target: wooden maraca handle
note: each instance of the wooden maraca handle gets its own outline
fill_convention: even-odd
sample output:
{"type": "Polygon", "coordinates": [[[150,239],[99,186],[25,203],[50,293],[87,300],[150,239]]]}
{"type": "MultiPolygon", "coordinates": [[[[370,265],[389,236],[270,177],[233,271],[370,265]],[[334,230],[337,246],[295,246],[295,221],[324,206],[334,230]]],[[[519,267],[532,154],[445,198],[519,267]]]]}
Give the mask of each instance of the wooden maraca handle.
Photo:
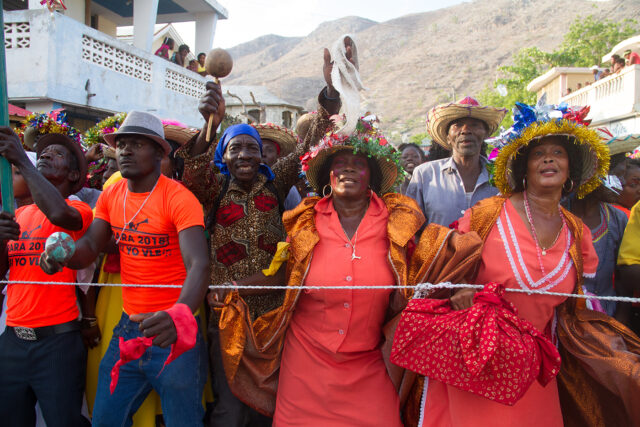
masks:
{"type": "MultiPolygon", "coordinates": [[[[213,114],[210,114],[208,121],[207,131],[206,136],[206,141],[207,143],[211,141],[211,135],[213,124],[213,114]]],[[[219,81],[218,77],[214,77],[214,82],[219,85],[219,81]]]]}

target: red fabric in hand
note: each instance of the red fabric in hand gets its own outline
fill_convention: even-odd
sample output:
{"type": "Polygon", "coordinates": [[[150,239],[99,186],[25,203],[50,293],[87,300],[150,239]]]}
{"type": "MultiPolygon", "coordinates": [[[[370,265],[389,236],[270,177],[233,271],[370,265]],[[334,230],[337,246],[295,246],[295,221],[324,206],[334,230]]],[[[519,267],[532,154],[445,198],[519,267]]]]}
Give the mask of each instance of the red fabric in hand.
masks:
{"type": "Polygon", "coordinates": [[[115,274],[120,273],[120,257],[119,252],[111,254],[107,254],[103,267],[104,272],[109,273],[115,274]]]}
{"type": "MultiPolygon", "coordinates": [[[[171,345],[171,351],[158,375],[160,375],[165,367],[182,354],[195,346],[198,328],[197,322],[189,307],[184,304],[176,304],[165,311],[169,314],[172,319],[176,329],[177,338],[175,343],[171,345]]],[[[139,359],[152,344],[154,337],[139,337],[125,341],[121,336],[119,340],[120,358],[112,368],[111,375],[110,391],[112,395],[118,383],[120,367],[128,362],[139,359]]]]}
{"type": "Polygon", "coordinates": [[[448,300],[412,299],[404,310],[396,331],[391,356],[391,360],[394,364],[461,389],[507,405],[513,405],[521,398],[536,379],[544,386],[558,374],[560,366],[560,357],[556,347],[527,321],[518,317],[516,308],[502,297],[504,286],[490,282],[481,292],[475,293],[473,306],[464,310],[454,311],[448,300]]]}
{"type": "Polygon", "coordinates": [[[110,392],[112,395],[118,383],[120,367],[125,364],[141,357],[147,349],[147,348],[151,346],[153,338],[149,337],[139,337],[125,341],[122,337],[119,337],[120,358],[111,370],[111,375],[110,392]]]}

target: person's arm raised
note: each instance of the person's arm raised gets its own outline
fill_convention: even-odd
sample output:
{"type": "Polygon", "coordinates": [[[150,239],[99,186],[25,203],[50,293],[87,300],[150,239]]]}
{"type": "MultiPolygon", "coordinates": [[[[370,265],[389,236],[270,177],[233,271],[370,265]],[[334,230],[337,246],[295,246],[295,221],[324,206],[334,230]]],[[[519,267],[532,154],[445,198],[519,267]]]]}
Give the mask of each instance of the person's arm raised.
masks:
{"type": "Polygon", "coordinates": [[[82,229],[83,224],[81,214],[74,208],[69,206],[56,187],[45,178],[33,165],[27,156],[18,137],[10,127],[0,127],[0,155],[4,156],[11,163],[18,167],[28,186],[34,202],[52,224],[68,230],[76,231],[82,229]]]}
{"type": "Polygon", "coordinates": [[[207,152],[212,141],[207,141],[206,136],[209,118],[213,114],[213,123],[212,130],[215,136],[215,131],[223,120],[226,109],[225,101],[219,84],[209,81],[206,85],[206,91],[200,100],[198,107],[200,113],[204,119],[205,123],[195,142],[189,151],[189,156],[194,157],[207,152]]]}
{"type": "MultiPolygon", "coordinates": [[[[209,280],[209,264],[207,246],[203,226],[193,226],[179,232],[179,244],[187,274],[176,304],[186,304],[194,314],[204,299],[209,280]]],[[[153,344],[162,347],[167,347],[177,341],[177,334],[175,325],[170,315],[165,311],[159,311],[154,313],[144,313],[133,315],[129,318],[135,322],[140,322],[140,329],[146,337],[154,337],[153,344]]]]}

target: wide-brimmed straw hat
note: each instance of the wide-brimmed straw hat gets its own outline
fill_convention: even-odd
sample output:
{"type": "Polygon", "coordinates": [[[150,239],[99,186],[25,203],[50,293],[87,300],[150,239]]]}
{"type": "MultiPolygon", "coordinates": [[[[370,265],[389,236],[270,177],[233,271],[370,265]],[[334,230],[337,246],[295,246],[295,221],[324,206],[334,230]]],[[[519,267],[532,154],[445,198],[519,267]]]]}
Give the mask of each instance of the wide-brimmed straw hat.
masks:
{"type": "Polygon", "coordinates": [[[396,184],[404,179],[404,173],[400,161],[400,155],[377,130],[373,124],[360,120],[354,133],[349,136],[333,133],[327,135],[314,147],[301,158],[302,170],[311,186],[317,193],[322,193],[321,183],[322,179],[320,174],[325,164],[334,154],[342,152],[361,153],[373,159],[380,169],[382,176],[380,194],[388,193],[396,184]]]}
{"type": "Polygon", "coordinates": [[[279,156],[283,157],[295,151],[296,145],[298,140],[296,134],[292,131],[284,127],[279,126],[272,123],[265,123],[263,124],[251,124],[255,127],[263,141],[266,139],[275,142],[279,147],[279,156]]]}
{"type": "Polygon", "coordinates": [[[162,147],[166,155],[171,152],[171,146],[164,138],[164,132],[163,125],[160,119],[154,115],[146,112],[138,111],[129,112],[119,128],[116,132],[104,135],[103,137],[110,146],[116,148],[116,138],[121,136],[130,135],[142,135],[152,140],[162,147]]]}
{"type": "Polygon", "coordinates": [[[492,107],[490,106],[481,106],[478,101],[471,97],[466,97],[454,103],[444,104],[438,105],[429,111],[427,118],[426,127],[433,140],[450,151],[451,147],[447,140],[449,125],[455,120],[466,117],[474,118],[483,121],[487,126],[489,131],[488,135],[493,134],[498,128],[507,111],[506,109],[492,107]]]}
{"type": "Polygon", "coordinates": [[[87,178],[88,165],[81,145],[65,135],[57,133],[44,134],[38,138],[36,146],[38,159],[43,150],[50,145],[61,145],[66,147],[76,159],[79,173],[79,177],[78,181],[74,183],[71,189],[71,194],[75,194],[83,188],[87,178]]]}
{"type": "Polygon", "coordinates": [[[181,146],[185,145],[189,141],[198,133],[198,130],[192,128],[184,127],[172,124],[164,124],[163,126],[165,139],[168,140],[174,141],[181,146]]]}
{"type": "Polygon", "coordinates": [[[581,170],[579,182],[575,183],[575,191],[578,198],[582,198],[595,189],[601,184],[601,179],[607,175],[609,166],[609,151],[596,131],[588,128],[590,121],[585,119],[589,112],[589,106],[578,109],[572,109],[566,106],[541,105],[531,106],[525,104],[517,103],[514,109],[514,126],[501,134],[501,136],[492,140],[500,149],[495,162],[495,169],[494,183],[501,193],[507,195],[513,193],[517,186],[513,169],[515,156],[522,155],[524,149],[531,143],[549,136],[563,136],[576,145],[580,154],[580,159],[571,158],[569,162],[580,162],[581,170]]]}
{"type": "Polygon", "coordinates": [[[603,141],[609,149],[610,155],[612,156],[623,153],[630,153],[640,146],[640,134],[636,133],[625,133],[617,135],[607,128],[596,128],[603,141]]]}

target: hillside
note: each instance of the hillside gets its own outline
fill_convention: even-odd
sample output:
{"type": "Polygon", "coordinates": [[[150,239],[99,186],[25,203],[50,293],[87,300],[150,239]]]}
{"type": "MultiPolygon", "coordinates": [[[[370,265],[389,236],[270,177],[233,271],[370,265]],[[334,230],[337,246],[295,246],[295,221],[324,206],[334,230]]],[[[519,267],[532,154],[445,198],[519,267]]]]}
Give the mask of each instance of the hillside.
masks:
{"type": "Polygon", "coordinates": [[[309,109],[315,108],[315,98],[322,87],[322,49],[331,45],[338,36],[345,33],[354,34],[358,46],[361,74],[367,91],[363,92],[364,108],[377,113],[381,117],[384,130],[396,140],[401,134],[423,132],[426,113],[433,105],[451,100],[453,90],[457,99],[465,95],[473,95],[495,80],[497,66],[508,64],[513,54],[523,47],[535,46],[548,51],[559,45],[570,24],[576,17],[589,15],[616,20],[640,15],[640,0],[594,2],[578,0],[569,3],[552,0],[478,0],[472,2],[430,12],[409,15],[380,23],[357,17],[348,17],[324,23],[306,37],[292,38],[268,35],[230,49],[235,62],[233,72],[222,84],[263,84],[279,97],[305,106],[309,109]]]}

